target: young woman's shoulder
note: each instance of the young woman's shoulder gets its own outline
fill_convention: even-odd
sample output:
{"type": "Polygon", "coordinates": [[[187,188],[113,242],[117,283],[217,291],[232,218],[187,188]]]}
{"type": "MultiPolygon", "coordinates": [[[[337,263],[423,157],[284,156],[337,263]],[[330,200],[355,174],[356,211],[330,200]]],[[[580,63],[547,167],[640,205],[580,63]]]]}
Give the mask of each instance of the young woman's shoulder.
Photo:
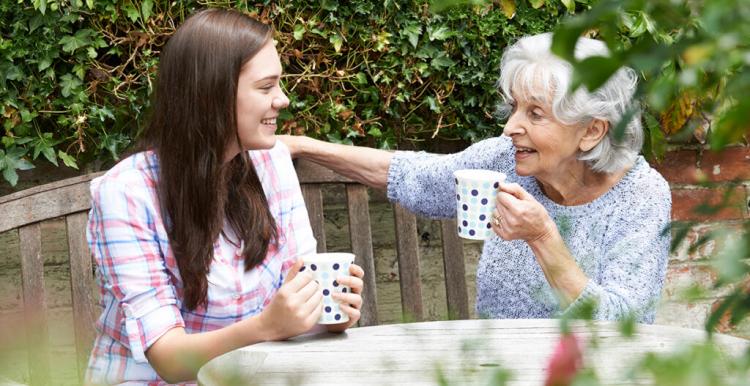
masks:
{"type": "Polygon", "coordinates": [[[271,168],[275,169],[279,172],[286,172],[290,167],[293,171],[293,165],[290,152],[287,146],[282,141],[276,141],[275,145],[269,149],[253,150],[249,151],[250,158],[252,159],[257,169],[262,169],[271,168]]]}
{"type": "Polygon", "coordinates": [[[146,151],[133,154],[122,160],[101,176],[91,181],[91,195],[95,197],[97,192],[103,189],[109,190],[114,189],[126,189],[131,191],[142,190],[151,190],[155,189],[156,179],[158,175],[158,162],[154,153],[150,151],[146,151]]]}

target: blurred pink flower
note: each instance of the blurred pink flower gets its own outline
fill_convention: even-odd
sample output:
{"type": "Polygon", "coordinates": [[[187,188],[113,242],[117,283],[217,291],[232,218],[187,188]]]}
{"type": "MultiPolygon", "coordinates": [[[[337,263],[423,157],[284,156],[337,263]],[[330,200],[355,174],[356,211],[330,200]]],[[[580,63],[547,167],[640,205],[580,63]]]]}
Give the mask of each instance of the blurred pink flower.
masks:
{"type": "Polygon", "coordinates": [[[545,386],[569,386],[572,382],[577,372],[582,366],[582,350],[577,337],[571,333],[562,335],[547,365],[545,386]]]}

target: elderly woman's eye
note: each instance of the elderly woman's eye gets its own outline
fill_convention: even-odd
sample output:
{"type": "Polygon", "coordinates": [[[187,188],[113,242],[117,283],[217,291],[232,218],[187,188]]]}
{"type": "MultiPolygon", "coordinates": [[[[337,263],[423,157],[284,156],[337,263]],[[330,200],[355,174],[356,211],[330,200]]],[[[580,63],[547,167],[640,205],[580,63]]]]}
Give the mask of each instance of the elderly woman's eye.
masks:
{"type": "Polygon", "coordinates": [[[538,109],[532,109],[529,113],[532,119],[539,119],[543,118],[543,112],[538,109]]]}

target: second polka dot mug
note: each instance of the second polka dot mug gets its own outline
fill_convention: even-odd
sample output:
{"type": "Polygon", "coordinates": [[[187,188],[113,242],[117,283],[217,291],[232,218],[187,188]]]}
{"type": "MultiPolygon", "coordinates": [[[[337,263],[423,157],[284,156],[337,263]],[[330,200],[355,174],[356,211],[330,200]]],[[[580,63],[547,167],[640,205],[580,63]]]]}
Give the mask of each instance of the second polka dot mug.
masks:
{"type": "Polygon", "coordinates": [[[335,324],[349,321],[348,315],[342,312],[337,302],[332,299],[331,294],[335,292],[340,292],[345,293],[350,291],[350,287],[342,285],[336,281],[337,276],[350,276],[349,268],[355,259],[355,255],[350,253],[319,253],[303,257],[303,265],[299,272],[310,272],[315,280],[319,282],[323,295],[323,311],[318,321],[318,324],[335,324]]]}
{"type": "Polygon", "coordinates": [[[492,215],[496,204],[495,200],[499,184],[505,180],[505,174],[493,171],[474,169],[463,169],[454,172],[456,188],[457,216],[457,230],[460,237],[468,239],[483,240],[490,238],[494,233],[491,228],[492,215]]]}

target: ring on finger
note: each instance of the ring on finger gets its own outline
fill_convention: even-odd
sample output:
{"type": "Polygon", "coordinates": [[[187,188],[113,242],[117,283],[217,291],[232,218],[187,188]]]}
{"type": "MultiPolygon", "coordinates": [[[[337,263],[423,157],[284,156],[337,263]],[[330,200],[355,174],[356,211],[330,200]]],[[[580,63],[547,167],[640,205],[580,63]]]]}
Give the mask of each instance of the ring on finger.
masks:
{"type": "Polygon", "coordinates": [[[502,218],[500,216],[494,215],[493,216],[493,220],[492,220],[494,225],[499,226],[497,227],[501,226],[501,222],[502,218]]]}

